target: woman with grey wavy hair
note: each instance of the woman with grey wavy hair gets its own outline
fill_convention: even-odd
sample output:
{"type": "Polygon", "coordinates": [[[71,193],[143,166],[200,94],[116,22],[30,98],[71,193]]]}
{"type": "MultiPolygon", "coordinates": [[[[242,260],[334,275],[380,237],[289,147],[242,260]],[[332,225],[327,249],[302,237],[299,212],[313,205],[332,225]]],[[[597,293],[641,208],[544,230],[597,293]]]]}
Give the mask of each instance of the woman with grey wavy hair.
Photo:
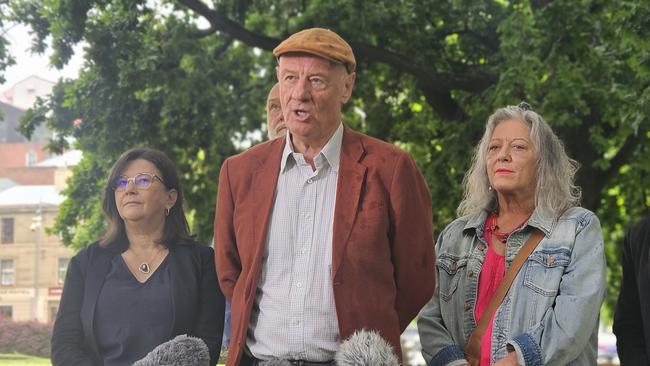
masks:
{"type": "Polygon", "coordinates": [[[472,165],[464,180],[464,198],[461,202],[457,211],[460,216],[478,213],[482,210],[495,210],[498,204],[497,193],[491,187],[488,179],[486,158],[490,141],[495,128],[500,123],[506,120],[516,119],[528,125],[533,146],[538,147],[537,152],[537,167],[535,197],[536,206],[557,214],[579,204],[581,193],[580,188],[574,185],[574,178],[579,166],[576,161],[568,157],[561,141],[543,118],[524,102],[518,106],[508,106],[497,110],[488,120],[484,134],[477,147],[472,165]]]}
{"type": "Polygon", "coordinates": [[[484,134],[476,149],[472,165],[464,180],[465,194],[458,208],[459,217],[444,229],[436,244],[436,269],[438,283],[433,297],[421,312],[418,323],[423,355],[428,365],[596,365],[598,316],[605,289],[605,267],[602,235],[598,219],[591,211],[578,207],[581,191],[574,183],[578,163],[567,156],[562,143],[539,113],[532,110],[527,103],[500,108],[488,118],[484,134]]]}

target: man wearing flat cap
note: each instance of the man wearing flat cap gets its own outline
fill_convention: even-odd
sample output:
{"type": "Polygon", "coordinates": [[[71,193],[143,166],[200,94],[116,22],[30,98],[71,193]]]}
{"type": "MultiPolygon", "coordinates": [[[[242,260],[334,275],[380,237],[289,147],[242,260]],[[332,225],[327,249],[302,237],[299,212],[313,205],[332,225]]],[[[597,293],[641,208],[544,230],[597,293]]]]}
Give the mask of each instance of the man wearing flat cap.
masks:
{"type": "Polygon", "coordinates": [[[224,161],[220,173],[215,224],[217,270],[222,291],[232,301],[232,336],[228,365],[263,365],[266,360],[291,360],[300,365],[331,365],[340,343],[358,329],[375,330],[392,345],[396,354],[401,356],[399,336],[432,295],[435,284],[431,197],[423,178],[411,156],[394,146],[354,131],[342,123],[341,107],[350,99],[355,81],[355,57],[349,44],[332,31],[313,27],[292,35],[275,48],[281,105],[288,132],[287,136],[260,144],[224,161]]]}

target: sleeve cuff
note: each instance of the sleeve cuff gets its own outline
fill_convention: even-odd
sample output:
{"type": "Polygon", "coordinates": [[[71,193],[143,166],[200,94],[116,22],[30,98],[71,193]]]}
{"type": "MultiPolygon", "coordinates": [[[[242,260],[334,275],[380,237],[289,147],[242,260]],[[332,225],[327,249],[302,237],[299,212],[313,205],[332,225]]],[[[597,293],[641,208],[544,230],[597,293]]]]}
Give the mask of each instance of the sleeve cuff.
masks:
{"type": "Polygon", "coordinates": [[[467,363],[464,357],[464,353],[459,345],[451,345],[444,348],[434,356],[428,366],[453,366],[464,365],[467,363]]]}
{"type": "Polygon", "coordinates": [[[543,359],[541,349],[534,340],[527,332],[516,337],[507,343],[507,348],[515,351],[516,352],[518,363],[523,366],[543,366],[543,359]]]}

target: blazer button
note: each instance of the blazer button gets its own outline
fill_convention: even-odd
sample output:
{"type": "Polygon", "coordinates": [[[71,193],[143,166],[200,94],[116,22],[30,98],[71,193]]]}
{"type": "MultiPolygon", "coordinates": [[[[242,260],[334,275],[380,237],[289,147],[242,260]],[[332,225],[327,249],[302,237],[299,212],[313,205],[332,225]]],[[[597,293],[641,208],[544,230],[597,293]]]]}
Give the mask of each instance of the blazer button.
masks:
{"type": "Polygon", "coordinates": [[[456,271],[457,269],[457,265],[455,261],[454,264],[453,262],[450,266],[450,270],[452,271],[456,271]]]}
{"type": "Polygon", "coordinates": [[[474,272],[473,271],[469,271],[468,275],[469,277],[473,277],[474,276],[474,272]]]}

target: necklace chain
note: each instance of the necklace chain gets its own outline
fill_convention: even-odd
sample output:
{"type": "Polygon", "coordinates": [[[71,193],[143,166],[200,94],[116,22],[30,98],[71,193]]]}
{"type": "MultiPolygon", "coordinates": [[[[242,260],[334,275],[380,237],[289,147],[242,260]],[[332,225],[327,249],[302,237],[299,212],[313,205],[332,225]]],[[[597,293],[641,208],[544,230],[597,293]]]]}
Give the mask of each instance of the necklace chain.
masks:
{"type": "Polygon", "coordinates": [[[145,261],[141,260],[139,256],[131,249],[131,250],[136,258],[140,263],[137,268],[142,273],[148,275],[150,274],[152,269],[151,266],[152,266],[154,261],[157,257],[160,254],[161,250],[157,250],[153,255],[149,261],[145,261]]]}
{"type": "Polygon", "coordinates": [[[486,231],[491,232],[497,239],[503,243],[506,243],[508,238],[510,237],[512,233],[524,225],[528,220],[531,217],[532,213],[526,217],[523,221],[512,230],[508,232],[504,233],[499,230],[499,226],[497,221],[499,214],[495,211],[490,214],[490,216],[492,219],[492,224],[486,228],[486,231]]]}

